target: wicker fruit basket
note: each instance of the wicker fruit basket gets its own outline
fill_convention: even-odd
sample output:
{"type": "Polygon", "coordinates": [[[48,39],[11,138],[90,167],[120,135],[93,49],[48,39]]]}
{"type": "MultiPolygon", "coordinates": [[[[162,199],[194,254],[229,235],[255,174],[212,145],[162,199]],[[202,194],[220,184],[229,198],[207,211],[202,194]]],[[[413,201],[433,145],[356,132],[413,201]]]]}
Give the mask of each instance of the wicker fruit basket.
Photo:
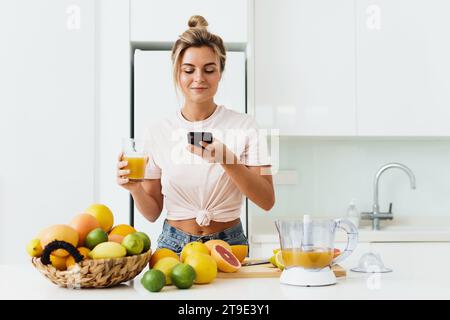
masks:
{"type": "Polygon", "coordinates": [[[76,264],[68,270],[64,271],[60,271],[55,268],[51,264],[45,265],[41,262],[41,258],[32,258],[32,263],[45,277],[58,286],[68,288],[104,288],[114,286],[133,279],[147,266],[151,255],[151,250],[139,255],[129,256],[121,258],[101,259],[92,259],[84,260],[76,264]]]}

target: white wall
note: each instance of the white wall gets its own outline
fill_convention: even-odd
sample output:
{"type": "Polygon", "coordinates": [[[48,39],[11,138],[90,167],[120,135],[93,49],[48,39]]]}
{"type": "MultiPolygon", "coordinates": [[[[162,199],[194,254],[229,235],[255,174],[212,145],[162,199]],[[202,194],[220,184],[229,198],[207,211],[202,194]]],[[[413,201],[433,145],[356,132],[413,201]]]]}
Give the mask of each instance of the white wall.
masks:
{"type": "Polygon", "coordinates": [[[28,259],[25,249],[26,244],[43,228],[53,224],[68,223],[73,216],[83,211],[93,201],[94,177],[94,130],[95,110],[94,97],[95,93],[94,72],[94,2],[87,0],[70,1],[42,0],[0,1],[0,38],[2,42],[0,53],[0,143],[1,147],[0,168],[0,263],[23,263],[28,259]]]}
{"type": "MultiPolygon", "coordinates": [[[[355,198],[357,207],[361,211],[371,211],[373,202],[373,182],[375,174],[380,167],[389,162],[399,162],[408,166],[415,173],[417,189],[411,190],[408,176],[402,171],[397,169],[389,169],[382,174],[379,185],[380,210],[387,211],[389,202],[393,203],[394,218],[402,219],[430,217],[450,217],[450,139],[362,139],[312,139],[293,137],[282,137],[280,141],[280,170],[289,170],[298,177],[294,184],[277,184],[276,189],[277,199],[274,207],[269,214],[260,211],[252,205],[250,210],[253,219],[268,217],[272,219],[283,216],[299,216],[306,214],[321,216],[344,216],[351,199],[355,198]]],[[[254,233],[258,233],[257,227],[254,233]]]]}

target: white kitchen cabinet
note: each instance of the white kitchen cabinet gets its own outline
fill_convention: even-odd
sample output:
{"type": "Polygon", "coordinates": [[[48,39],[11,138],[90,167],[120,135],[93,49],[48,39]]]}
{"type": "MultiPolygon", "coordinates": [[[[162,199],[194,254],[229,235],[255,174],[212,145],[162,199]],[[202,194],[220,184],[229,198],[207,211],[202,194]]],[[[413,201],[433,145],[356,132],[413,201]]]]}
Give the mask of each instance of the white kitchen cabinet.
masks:
{"type": "Polygon", "coordinates": [[[450,21],[448,17],[450,2],[445,0],[391,0],[387,1],[377,0],[356,1],[356,32],[357,54],[356,66],[357,74],[358,135],[363,136],[450,136],[450,128],[448,124],[450,117],[450,43],[449,39],[450,21]]]}
{"type": "Polygon", "coordinates": [[[255,113],[258,123],[264,128],[279,128],[282,135],[351,136],[356,135],[355,71],[354,0],[321,0],[317,1],[305,0],[286,0],[281,2],[274,0],[257,0],[255,4],[255,29],[254,33],[255,51],[255,113]]]}
{"type": "Polygon", "coordinates": [[[226,43],[247,43],[247,26],[248,0],[229,0],[225,1],[217,0],[168,0],[164,1],[152,0],[130,0],[131,32],[131,41],[136,42],[173,42],[177,40],[179,35],[183,33],[188,27],[188,20],[193,15],[202,15],[209,23],[208,30],[221,36],[226,43]]]}
{"type": "MultiPolygon", "coordinates": [[[[182,100],[177,99],[172,78],[172,63],[170,57],[171,51],[150,51],[136,50],[134,57],[134,103],[135,107],[134,118],[134,132],[136,137],[142,137],[146,128],[166,117],[174,115],[176,111],[182,107],[182,100]]],[[[228,52],[226,67],[214,102],[245,114],[246,99],[245,90],[245,52],[228,52]]],[[[166,213],[165,207],[160,217],[156,222],[152,223],[146,220],[135,206],[134,211],[134,224],[137,229],[148,233],[153,242],[152,248],[156,248],[156,240],[161,232],[166,213]]],[[[241,219],[245,231],[247,225],[245,200],[241,210],[241,219]]],[[[180,99],[183,97],[180,92],[180,99]]]]}
{"type": "Polygon", "coordinates": [[[94,201],[95,106],[94,31],[95,4],[88,0],[61,1],[47,0],[0,1],[0,36],[3,45],[0,51],[0,86],[2,90],[0,97],[0,144],[2,148],[0,163],[0,263],[24,263],[29,261],[24,246],[42,229],[53,224],[68,224],[73,216],[81,212],[94,201]]]}

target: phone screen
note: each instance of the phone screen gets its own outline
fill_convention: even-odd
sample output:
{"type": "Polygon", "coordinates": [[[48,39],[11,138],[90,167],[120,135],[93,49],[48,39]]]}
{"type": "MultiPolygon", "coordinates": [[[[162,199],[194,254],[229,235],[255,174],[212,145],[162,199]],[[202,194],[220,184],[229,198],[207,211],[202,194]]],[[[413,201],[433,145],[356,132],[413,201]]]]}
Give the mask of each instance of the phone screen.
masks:
{"type": "Polygon", "coordinates": [[[203,147],[198,143],[201,141],[203,141],[207,143],[212,143],[213,139],[212,133],[210,132],[189,132],[187,135],[189,145],[190,143],[199,147],[203,147]]]}

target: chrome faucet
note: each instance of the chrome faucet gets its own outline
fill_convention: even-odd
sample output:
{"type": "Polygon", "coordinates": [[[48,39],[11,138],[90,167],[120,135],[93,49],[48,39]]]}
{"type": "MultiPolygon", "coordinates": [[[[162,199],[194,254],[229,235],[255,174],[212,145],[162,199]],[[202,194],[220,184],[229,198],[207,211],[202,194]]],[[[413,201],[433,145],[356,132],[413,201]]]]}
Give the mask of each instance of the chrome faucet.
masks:
{"type": "Polygon", "coordinates": [[[361,213],[361,219],[366,220],[372,220],[372,230],[380,230],[380,220],[393,220],[392,207],[392,203],[390,204],[388,212],[380,212],[379,209],[378,189],[379,181],[381,174],[388,169],[392,168],[396,168],[401,169],[409,176],[411,189],[416,189],[416,184],[415,177],[412,171],[406,166],[402,164],[398,163],[388,163],[379,169],[375,176],[374,183],[374,195],[373,212],[365,212],[361,213]]]}

